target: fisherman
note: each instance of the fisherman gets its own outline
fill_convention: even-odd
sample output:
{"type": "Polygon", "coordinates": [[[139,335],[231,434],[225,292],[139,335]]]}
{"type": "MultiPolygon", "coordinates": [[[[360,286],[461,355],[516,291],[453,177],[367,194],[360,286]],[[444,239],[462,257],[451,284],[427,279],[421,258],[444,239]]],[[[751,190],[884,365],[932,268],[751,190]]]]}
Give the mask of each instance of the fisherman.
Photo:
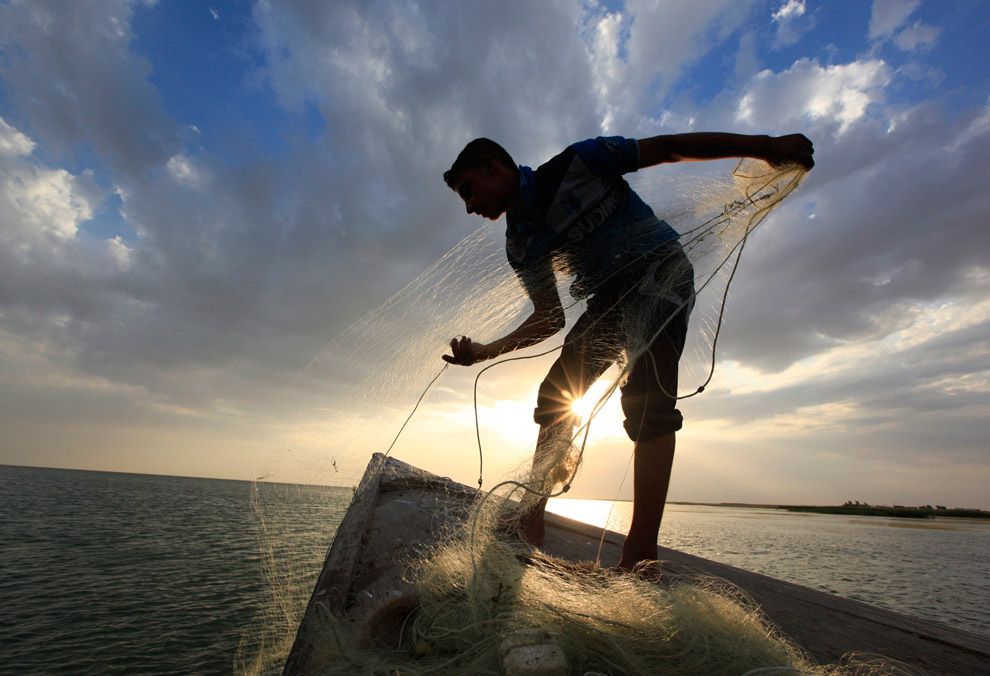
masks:
{"type": "MultiPolygon", "coordinates": [[[[808,169],[813,167],[813,143],[800,133],[778,137],[702,132],[644,138],[600,137],[575,143],[536,169],[517,165],[504,147],[486,138],[473,139],[461,152],[443,178],[464,202],[468,213],[495,220],[506,214],[506,255],[534,307],[532,312],[515,330],[487,344],[460,337],[451,340],[446,362],[467,366],[542,342],[565,327],[565,314],[556,286],[556,272],[574,274],[570,295],[587,301],[587,308],[567,334],[561,352],[540,387],[533,419],[540,426],[534,458],[534,470],[564,435],[569,441],[577,421],[571,407],[613,363],[623,363],[624,351],[633,347],[624,336],[632,318],[646,325],[651,341],[632,364],[621,390],[625,430],[634,443],[634,499],[633,518],[618,567],[625,570],[657,558],[657,544],[675,449],[675,434],[684,421],[676,406],[678,361],[685,342],[688,318],[694,300],[693,271],[678,241],[679,234],[650,209],[623,178],[623,174],[665,163],[726,158],[756,158],[775,166],[796,164],[808,169]],[[663,296],[642,303],[638,297],[654,288],[663,296]],[[651,317],[628,317],[648,307],[651,317]]],[[[546,497],[540,497],[524,516],[520,528],[525,539],[536,547],[543,544],[546,497]]]]}

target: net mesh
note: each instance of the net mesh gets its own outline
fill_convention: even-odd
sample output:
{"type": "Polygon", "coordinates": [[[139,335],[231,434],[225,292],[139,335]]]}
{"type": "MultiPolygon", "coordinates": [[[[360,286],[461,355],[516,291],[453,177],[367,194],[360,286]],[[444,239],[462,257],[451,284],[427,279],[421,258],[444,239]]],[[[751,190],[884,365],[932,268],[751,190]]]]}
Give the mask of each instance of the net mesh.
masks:
{"type": "MultiPolygon", "coordinates": [[[[624,280],[611,300],[623,318],[595,339],[613,344],[610,366],[583,420],[568,418],[544,430],[535,462],[529,461],[533,441],[487,445],[491,424],[480,388],[490,379],[492,392],[521,399],[511,388],[520,375],[499,379],[499,369],[529,368],[536,379],[561,348],[561,339],[469,369],[443,367],[439,358],[453,334],[468,330],[482,342],[506,333],[529,309],[529,303],[505,258],[503,234],[488,225],[472,233],[402,290],[340,334],[295,380],[293,394],[300,407],[319,412],[319,432],[298,433],[293,444],[323,458],[332,447],[334,480],[355,480],[371,451],[399,452],[416,465],[415,443],[442,446],[454,469],[464,473],[474,446],[480,484],[487,475],[504,477],[478,499],[461,526],[445,534],[435,547],[410,563],[407,574],[413,590],[383,604],[364,627],[356,627],[340,614],[323,613],[319,673],[511,673],[510,653],[535,645],[551,646],[566,662],[566,673],[597,674],[894,673],[891,663],[860,659],[841,665],[817,666],[767,623],[744,594],[716,581],[661,575],[662,585],[633,574],[605,573],[593,562],[583,567],[544,555],[518,539],[512,524],[538,500],[567,490],[582,465],[588,432],[604,405],[675,316],[693,308],[681,364],[679,397],[698,395],[711,380],[728,289],[753,229],[800,184],[805,172],[797,166],[773,168],[761,162],[743,161],[727,176],[701,174],[669,183],[641,182],[633,187],[680,235],[676,261],[667,254],[621,262],[609,273],[624,280]],[[686,275],[695,293],[684,293],[686,275]],[[452,408],[469,413],[450,418],[452,408]],[[498,458],[487,470],[483,461],[498,458]]],[[[279,671],[288,644],[269,639],[280,648],[263,659],[243,660],[251,672],[279,671]]],[[[569,299],[574,261],[561,256],[554,262],[560,297],[569,299]]],[[[565,301],[569,324],[587,309],[587,299],[565,301]]],[[[526,406],[516,409],[515,426],[531,429],[526,406]]]]}

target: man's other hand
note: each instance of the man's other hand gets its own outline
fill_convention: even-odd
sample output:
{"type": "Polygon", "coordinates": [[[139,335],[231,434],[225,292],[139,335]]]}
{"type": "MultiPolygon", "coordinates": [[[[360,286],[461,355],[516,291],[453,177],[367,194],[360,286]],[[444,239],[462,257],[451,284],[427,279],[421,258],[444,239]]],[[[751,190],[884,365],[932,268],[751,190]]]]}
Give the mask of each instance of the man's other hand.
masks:
{"type": "Polygon", "coordinates": [[[795,163],[809,170],[814,166],[813,156],[814,152],[813,144],[804,134],[793,134],[784,136],[771,138],[769,151],[766,161],[774,167],[795,163]]]}
{"type": "Polygon", "coordinates": [[[486,345],[479,343],[474,343],[469,337],[461,337],[450,340],[450,346],[452,355],[442,354],[442,359],[449,363],[458,365],[469,366],[480,361],[487,360],[489,356],[486,345]]]}

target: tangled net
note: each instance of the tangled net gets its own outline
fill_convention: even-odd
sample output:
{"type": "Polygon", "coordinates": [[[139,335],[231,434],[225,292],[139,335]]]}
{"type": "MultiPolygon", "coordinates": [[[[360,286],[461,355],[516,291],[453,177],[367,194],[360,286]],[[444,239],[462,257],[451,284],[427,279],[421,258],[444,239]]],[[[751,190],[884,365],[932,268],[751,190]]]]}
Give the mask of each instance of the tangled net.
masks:
{"type": "Polygon", "coordinates": [[[465,531],[415,566],[415,593],[385,603],[358,634],[341,617],[324,617],[325,636],[318,673],[331,674],[579,674],[586,676],[653,674],[752,676],[759,674],[872,675],[908,673],[888,661],[852,656],[839,665],[818,665],[767,623],[753,602],[735,587],[711,578],[665,576],[661,585],[629,574],[605,573],[534,552],[523,556],[518,545],[465,531]]]}
{"type": "MultiPolygon", "coordinates": [[[[588,429],[603,406],[674,315],[696,304],[681,364],[681,398],[700,393],[711,380],[727,292],[752,230],[799,185],[806,171],[796,166],[772,168],[762,162],[742,161],[728,180],[707,178],[667,185],[655,182],[634,187],[680,235],[680,247],[687,256],[681,265],[644,266],[640,260],[623,261],[612,273],[649,269],[649,277],[627,282],[618,300],[624,315],[612,338],[621,349],[605,389],[580,427],[558,424],[541,457],[479,498],[465,524],[409,568],[415,591],[379,610],[377,640],[337,617],[324,618],[327,637],[322,652],[326,674],[501,674],[513,642],[553,645],[566,659],[566,674],[840,674],[893,673],[892,667],[866,661],[822,667],[816,665],[766,623],[749,600],[721,582],[663,577],[664,585],[553,559],[529,548],[504,527],[508,517],[540,499],[566,491],[581,466],[588,429]],[[688,272],[693,272],[694,295],[679,293],[688,272]]],[[[337,443],[346,427],[362,429],[357,446],[369,447],[363,401],[416,401],[413,413],[445,371],[436,360],[457,328],[469,328],[477,335],[501,335],[529,305],[506,261],[501,236],[485,226],[468,237],[405,288],[336,338],[298,379],[299,388],[318,402],[332,396],[325,383],[332,383],[337,417],[353,416],[335,429],[337,443]],[[394,353],[395,332],[401,330],[403,349],[390,361],[381,355],[394,353]]],[[[477,402],[479,378],[498,364],[541,357],[561,349],[559,344],[546,349],[535,349],[485,365],[474,373],[475,428],[481,485],[484,455],[477,402]]],[[[575,261],[563,256],[553,262],[561,292],[566,290],[575,261]]],[[[381,406],[377,406],[379,436],[371,447],[392,451],[400,436],[381,433],[381,406]]],[[[413,415],[395,411],[394,419],[400,435],[413,415]]],[[[569,317],[584,309],[583,299],[568,304],[569,317]]]]}

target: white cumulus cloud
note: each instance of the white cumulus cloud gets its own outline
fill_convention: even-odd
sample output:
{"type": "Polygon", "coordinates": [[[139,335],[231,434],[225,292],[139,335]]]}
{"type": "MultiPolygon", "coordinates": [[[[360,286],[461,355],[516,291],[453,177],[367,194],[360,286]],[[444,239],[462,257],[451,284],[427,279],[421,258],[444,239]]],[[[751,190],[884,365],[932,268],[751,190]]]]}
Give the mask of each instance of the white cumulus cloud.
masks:
{"type": "Polygon", "coordinates": [[[67,239],[75,236],[80,223],[92,218],[96,203],[90,174],[76,176],[63,169],[50,169],[39,166],[29,160],[34,146],[34,141],[0,118],[0,239],[9,245],[16,241],[23,251],[32,241],[36,246],[40,237],[53,236],[57,239],[67,239]]]}
{"type": "Polygon", "coordinates": [[[646,119],[652,128],[657,102],[663,98],[663,94],[678,81],[685,69],[709,52],[715,46],[740,29],[750,17],[754,3],[749,0],[708,0],[696,2],[667,2],[660,0],[631,0],[625,4],[631,21],[627,51],[627,66],[622,74],[622,86],[614,88],[610,95],[625,102],[626,115],[617,119],[616,131],[626,134],[636,132],[636,122],[646,119]]]}
{"type": "Polygon", "coordinates": [[[132,250],[126,244],[121,236],[118,235],[110,239],[106,240],[106,250],[117,269],[121,271],[125,271],[131,268],[132,262],[132,250]]]}
{"type": "Polygon", "coordinates": [[[779,23],[803,16],[806,11],[806,6],[804,0],[788,0],[772,14],[772,21],[779,23]]]}
{"type": "Polygon", "coordinates": [[[776,32],[773,43],[774,48],[795,44],[801,36],[811,25],[799,26],[799,20],[806,14],[806,6],[804,0],[786,0],[771,16],[772,21],[776,26],[776,32]]]}
{"type": "Polygon", "coordinates": [[[874,59],[837,65],[823,66],[811,59],[801,59],[786,71],[778,73],[768,70],[762,71],[755,76],[740,99],[736,109],[736,120],[757,127],[766,126],[770,120],[779,123],[805,118],[830,121],[838,125],[838,134],[844,133],[851,125],[864,116],[870,105],[882,100],[884,88],[890,81],[889,69],[884,61],[874,59]]]}
{"type": "Polygon", "coordinates": [[[207,180],[207,175],[205,171],[197,165],[194,159],[189,156],[180,154],[175,154],[166,162],[166,168],[173,179],[180,184],[195,188],[202,187],[207,180]]]}
{"type": "Polygon", "coordinates": [[[623,63],[620,57],[620,51],[624,21],[623,15],[619,13],[607,13],[594,19],[588,46],[594,85],[599,98],[602,111],[602,131],[607,133],[614,122],[615,106],[608,93],[620,82],[623,69],[623,63]]]}
{"type": "Polygon", "coordinates": [[[0,156],[23,156],[30,155],[33,151],[35,144],[31,139],[7,123],[5,119],[0,116],[0,156]]]}

